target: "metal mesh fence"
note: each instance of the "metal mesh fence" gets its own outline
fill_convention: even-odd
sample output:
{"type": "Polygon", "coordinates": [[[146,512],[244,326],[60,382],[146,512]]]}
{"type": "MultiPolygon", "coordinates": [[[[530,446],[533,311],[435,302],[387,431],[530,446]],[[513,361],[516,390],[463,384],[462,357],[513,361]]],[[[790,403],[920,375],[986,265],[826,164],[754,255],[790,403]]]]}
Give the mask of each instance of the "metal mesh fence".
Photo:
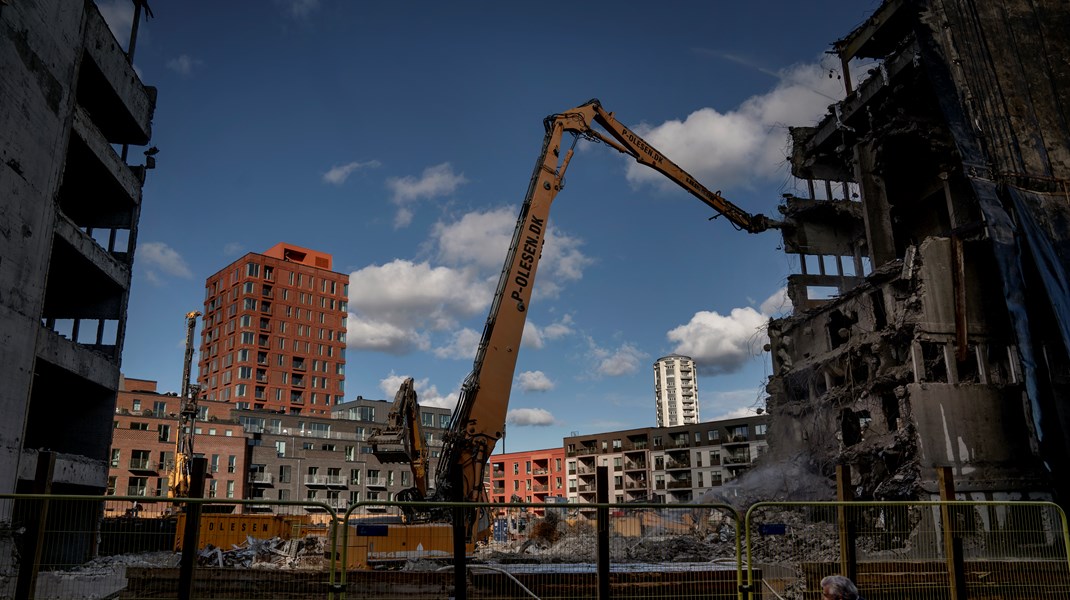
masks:
{"type": "Polygon", "coordinates": [[[758,503],[747,512],[747,564],[760,571],[762,576],[749,578],[762,599],[821,599],[821,579],[832,574],[846,575],[856,582],[866,600],[898,598],[939,599],[1070,598],[1070,566],[1067,559],[1066,517],[1056,505],[1033,502],[924,502],[920,503],[758,503]]]}
{"type": "Polygon", "coordinates": [[[213,598],[271,599],[327,597],[334,572],[329,555],[334,539],[334,514],[323,504],[294,502],[262,504],[238,500],[212,500],[174,501],[146,497],[0,496],[0,598],[72,599],[213,598]],[[194,504],[200,506],[189,572],[182,570],[182,551],[188,537],[186,530],[186,506],[194,504]]]}
{"type": "Polygon", "coordinates": [[[820,599],[820,579],[833,573],[851,576],[868,600],[891,598],[1070,598],[1066,517],[1056,505],[1035,502],[875,503],[760,503],[751,508],[743,524],[732,507],[718,505],[470,504],[358,503],[341,515],[321,503],[210,499],[178,502],[140,497],[17,496],[0,496],[0,598],[241,598],[437,599],[453,597],[461,585],[468,599],[626,598],[630,599],[745,598],[749,588],[757,599],[820,599]],[[455,572],[453,528],[446,519],[462,506],[478,534],[464,543],[465,567],[459,581],[455,572]],[[199,507],[195,530],[187,531],[187,518],[196,514],[199,507]],[[430,509],[435,520],[410,522],[430,509]],[[183,567],[183,548],[192,562],[183,567]]]}
{"type": "MultiPolygon", "coordinates": [[[[613,598],[737,598],[742,576],[737,558],[741,547],[737,514],[730,507],[715,505],[554,505],[517,503],[513,504],[463,505],[483,509],[478,542],[466,544],[467,562],[465,581],[468,598],[491,599],[538,598],[546,600],[599,597],[598,540],[598,506],[605,508],[608,567],[602,589],[613,598]]],[[[347,527],[339,539],[344,539],[347,598],[443,598],[455,585],[452,555],[453,536],[451,526],[435,524],[395,525],[398,513],[409,506],[404,503],[364,504],[354,507],[346,517],[347,527]],[[403,586],[379,573],[388,568],[404,574],[403,586]]]]}

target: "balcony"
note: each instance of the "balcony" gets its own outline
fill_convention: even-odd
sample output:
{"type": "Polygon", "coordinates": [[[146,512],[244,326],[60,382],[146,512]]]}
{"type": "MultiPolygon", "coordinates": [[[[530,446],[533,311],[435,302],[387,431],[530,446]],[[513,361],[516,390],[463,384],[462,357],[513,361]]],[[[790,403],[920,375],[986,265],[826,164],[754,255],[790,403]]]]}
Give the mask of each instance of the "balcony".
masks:
{"type": "Polygon", "coordinates": [[[545,484],[533,484],[532,488],[534,492],[545,492],[549,491],[549,486],[545,484]]]}
{"type": "Polygon", "coordinates": [[[674,489],[689,489],[692,487],[692,483],[689,479],[687,480],[672,480],[667,482],[667,489],[673,490],[674,489]]]}
{"type": "Polygon", "coordinates": [[[148,488],[145,486],[128,486],[126,492],[126,496],[148,496],[148,488]]]}
{"type": "Polygon", "coordinates": [[[666,461],[666,470],[690,469],[691,465],[690,461],[666,461]]]}
{"type": "Polygon", "coordinates": [[[644,481],[639,481],[637,482],[625,482],[625,489],[631,490],[636,489],[646,489],[648,484],[644,481]]]}
{"type": "Polygon", "coordinates": [[[646,470],[648,464],[644,462],[628,461],[624,464],[625,471],[636,470],[646,470]]]}
{"type": "Polygon", "coordinates": [[[596,490],[596,486],[592,484],[582,484],[578,486],[578,491],[581,493],[594,493],[596,490]]]}
{"type": "Polygon", "coordinates": [[[537,468],[539,469],[534,469],[533,474],[537,476],[546,475],[550,472],[547,468],[537,468]]]}
{"type": "Polygon", "coordinates": [[[505,474],[504,470],[493,470],[490,476],[494,479],[501,479],[505,477],[505,474]]]}
{"type": "Polygon", "coordinates": [[[305,485],[311,487],[327,487],[327,477],[322,475],[306,475],[304,481],[305,485]]]}
{"type": "Polygon", "coordinates": [[[730,435],[724,440],[723,444],[731,444],[748,443],[748,436],[745,434],[737,434],[739,433],[730,435]]]}
{"type": "Polygon", "coordinates": [[[272,485],[274,481],[273,474],[270,473],[254,471],[249,473],[249,477],[248,479],[249,483],[259,485],[272,485]]]}
{"type": "Polygon", "coordinates": [[[140,471],[157,472],[159,468],[157,463],[147,458],[135,458],[130,460],[129,469],[132,471],[140,471]]]}
{"type": "Polygon", "coordinates": [[[381,477],[367,477],[365,484],[368,487],[380,487],[385,488],[387,485],[386,479],[381,477]]]}
{"type": "Polygon", "coordinates": [[[324,477],[326,487],[339,487],[343,488],[347,487],[347,478],[343,477],[339,475],[329,475],[324,477]]]}
{"type": "Polygon", "coordinates": [[[748,464],[752,461],[749,453],[731,453],[722,457],[722,461],[724,465],[733,465],[748,464]]]}

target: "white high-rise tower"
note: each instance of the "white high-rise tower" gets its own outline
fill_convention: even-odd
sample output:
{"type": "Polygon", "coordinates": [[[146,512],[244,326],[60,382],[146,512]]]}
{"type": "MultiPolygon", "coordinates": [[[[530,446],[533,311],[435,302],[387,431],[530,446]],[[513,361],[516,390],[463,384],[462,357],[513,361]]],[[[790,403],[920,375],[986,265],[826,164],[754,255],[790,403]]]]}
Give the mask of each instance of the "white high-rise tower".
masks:
{"type": "Polygon", "coordinates": [[[699,423],[698,387],[694,361],[688,356],[674,354],[660,358],[654,363],[655,395],[658,427],[663,427],[699,423]]]}

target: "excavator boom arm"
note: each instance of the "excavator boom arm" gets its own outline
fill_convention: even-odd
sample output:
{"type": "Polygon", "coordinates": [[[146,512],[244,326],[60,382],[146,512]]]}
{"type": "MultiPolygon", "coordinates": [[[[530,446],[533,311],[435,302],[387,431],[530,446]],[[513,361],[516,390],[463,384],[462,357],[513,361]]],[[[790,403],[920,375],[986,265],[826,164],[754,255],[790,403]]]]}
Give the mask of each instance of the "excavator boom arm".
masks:
{"type": "MultiPolygon", "coordinates": [[[[471,372],[464,381],[439,461],[432,499],[450,501],[485,501],[484,470],[497,441],[503,436],[511,387],[527,313],[546,235],[551,204],[562,187],[564,174],[573,154],[572,148],[562,152],[561,141],[565,133],[602,142],[660,172],[745,231],[756,233],[781,224],[761,215],[751,215],[716,192],[711,192],[688,173],[622,124],[595,99],[574,109],[547,117],[544,122],[546,131],[541,152],[535,166],[503,266],[471,372]],[[607,133],[594,129],[595,124],[607,133]]],[[[405,419],[392,416],[390,426],[380,434],[380,440],[401,440],[407,430],[410,436],[419,426],[417,411],[405,419]]],[[[411,452],[412,444],[423,440],[410,440],[409,459],[415,470],[418,455],[411,452]]]]}

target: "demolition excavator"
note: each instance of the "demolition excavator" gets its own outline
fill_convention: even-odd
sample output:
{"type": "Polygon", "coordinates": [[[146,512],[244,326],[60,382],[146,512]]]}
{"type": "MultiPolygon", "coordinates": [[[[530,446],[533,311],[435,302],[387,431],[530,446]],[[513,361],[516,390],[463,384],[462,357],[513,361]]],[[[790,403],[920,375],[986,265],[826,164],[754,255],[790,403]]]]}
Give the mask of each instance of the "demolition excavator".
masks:
{"type": "Polygon", "coordinates": [[[202,314],[196,310],[186,314],[186,337],[180,398],[179,424],[174,461],[168,477],[168,496],[175,498],[187,498],[189,494],[192,477],[191,468],[194,455],[194,429],[198,411],[197,399],[198,385],[190,383],[194,345],[194,337],[197,319],[202,314]]]}
{"type": "MultiPolygon", "coordinates": [[[[759,214],[750,214],[702,184],[606,111],[596,98],[568,111],[551,115],[544,120],[545,137],[511,241],[470,374],[465,378],[435,472],[434,485],[425,480],[403,494],[405,500],[486,502],[483,474],[497,441],[503,437],[512,382],[533,287],[542,252],[552,202],[563,187],[565,173],[579,139],[603,143],[666,176],[717,212],[711,219],[722,215],[736,228],[753,234],[780,227],[779,222],[759,214]],[[562,154],[561,142],[566,133],[573,135],[572,145],[562,154]]],[[[370,437],[374,453],[384,462],[409,462],[417,482],[427,476],[427,455],[419,434],[419,413],[411,378],[399,390],[388,426],[370,437]]],[[[487,533],[475,511],[469,511],[466,522],[469,539],[482,539],[487,533]]],[[[405,516],[412,522],[445,520],[450,515],[429,510],[422,513],[411,512],[405,516]]]]}

